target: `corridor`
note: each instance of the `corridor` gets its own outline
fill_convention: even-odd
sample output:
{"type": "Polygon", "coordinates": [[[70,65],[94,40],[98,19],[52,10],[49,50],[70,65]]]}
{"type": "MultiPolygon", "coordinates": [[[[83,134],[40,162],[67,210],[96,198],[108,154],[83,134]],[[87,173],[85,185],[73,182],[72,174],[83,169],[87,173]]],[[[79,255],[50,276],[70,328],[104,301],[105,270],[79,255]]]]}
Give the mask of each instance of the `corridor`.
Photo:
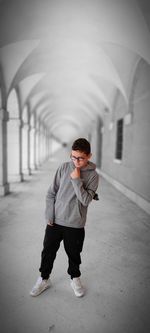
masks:
{"type": "MultiPolygon", "coordinates": [[[[150,328],[150,139],[150,0],[144,0],[5,0],[0,0],[0,261],[0,331],[4,333],[150,333],[150,328]],[[67,272],[67,260],[62,243],[57,256],[51,278],[52,287],[35,299],[28,294],[37,279],[45,227],[44,213],[46,192],[58,165],[70,158],[72,143],[78,138],[85,138],[90,143],[93,161],[100,176],[99,201],[91,201],[86,228],[86,236],[82,256],[82,280],[86,290],[85,296],[79,300],[74,296],[67,272]]],[[[83,156],[76,155],[71,158],[84,163],[89,155],[83,156]]],[[[74,200],[83,201],[73,192],[74,200]]],[[[80,176],[78,168],[72,174],[80,176]]]]}
{"type": "Polygon", "coordinates": [[[45,202],[45,197],[48,186],[51,182],[57,166],[63,161],[68,159],[66,151],[61,149],[54,158],[46,163],[23,183],[14,183],[11,194],[1,199],[0,226],[0,232],[1,236],[0,243],[1,271],[0,277],[1,295],[0,327],[2,333],[46,333],[50,332],[63,333],[150,333],[150,318],[149,314],[150,304],[150,272],[149,267],[150,239],[150,222],[147,214],[108,183],[104,178],[100,177],[100,185],[98,191],[100,200],[91,202],[86,228],[86,235],[82,258],[82,280],[86,289],[85,297],[79,299],[74,296],[67,273],[67,260],[62,244],[58,252],[51,278],[52,287],[36,298],[30,297],[29,292],[38,276],[38,270],[45,226],[44,216],[45,202]]]}

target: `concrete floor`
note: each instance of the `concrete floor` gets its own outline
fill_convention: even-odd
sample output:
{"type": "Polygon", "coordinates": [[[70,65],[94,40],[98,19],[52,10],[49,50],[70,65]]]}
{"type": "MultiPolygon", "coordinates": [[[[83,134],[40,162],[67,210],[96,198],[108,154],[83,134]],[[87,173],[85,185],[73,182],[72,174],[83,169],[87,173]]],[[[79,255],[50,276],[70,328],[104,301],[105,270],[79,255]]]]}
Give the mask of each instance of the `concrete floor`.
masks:
{"type": "Polygon", "coordinates": [[[51,277],[52,287],[36,298],[30,297],[29,292],[37,278],[45,226],[44,216],[45,202],[45,195],[59,161],[50,161],[21,184],[13,184],[12,189],[12,194],[0,200],[0,258],[1,262],[0,283],[1,288],[0,299],[0,329],[2,333],[77,333],[150,333],[150,327],[150,217],[133,203],[104,180],[100,180],[99,194],[100,198],[99,202],[94,201],[90,204],[86,230],[86,235],[82,258],[82,281],[86,288],[86,295],[79,299],[74,296],[67,273],[67,260],[62,244],[59,250],[51,277]]]}

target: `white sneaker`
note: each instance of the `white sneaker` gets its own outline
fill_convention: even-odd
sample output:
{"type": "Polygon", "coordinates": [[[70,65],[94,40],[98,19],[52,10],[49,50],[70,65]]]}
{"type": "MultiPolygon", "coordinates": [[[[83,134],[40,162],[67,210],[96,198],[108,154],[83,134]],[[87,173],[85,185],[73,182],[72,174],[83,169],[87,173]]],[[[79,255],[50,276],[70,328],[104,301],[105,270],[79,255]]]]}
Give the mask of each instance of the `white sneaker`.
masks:
{"type": "Polygon", "coordinates": [[[71,281],[71,287],[73,288],[74,292],[77,297],[82,297],[84,294],[84,289],[82,285],[79,277],[75,278],[74,277],[71,281]]]}
{"type": "Polygon", "coordinates": [[[43,280],[42,277],[39,277],[37,280],[37,281],[30,293],[31,296],[36,296],[40,295],[43,291],[50,287],[50,282],[49,278],[48,280],[43,280]]]}

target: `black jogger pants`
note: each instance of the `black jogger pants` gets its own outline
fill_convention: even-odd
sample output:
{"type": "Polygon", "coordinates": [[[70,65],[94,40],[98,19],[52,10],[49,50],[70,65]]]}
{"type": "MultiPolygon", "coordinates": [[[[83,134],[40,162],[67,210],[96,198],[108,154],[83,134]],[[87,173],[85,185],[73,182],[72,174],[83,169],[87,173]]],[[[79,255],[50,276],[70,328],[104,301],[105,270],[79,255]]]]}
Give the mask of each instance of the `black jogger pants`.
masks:
{"type": "Polygon", "coordinates": [[[81,258],[80,254],[82,251],[85,233],[84,228],[75,228],[57,225],[57,224],[52,225],[54,226],[47,225],[45,232],[45,235],[43,245],[43,250],[41,254],[41,263],[39,271],[41,272],[41,277],[44,279],[48,279],[52,270],[54,261],[61,242],[63,240],[65,250],[68,257],[68,274],[72,277],[70,278],[79,277],[81,273],[79,268],[81,263],[81,258]]]}

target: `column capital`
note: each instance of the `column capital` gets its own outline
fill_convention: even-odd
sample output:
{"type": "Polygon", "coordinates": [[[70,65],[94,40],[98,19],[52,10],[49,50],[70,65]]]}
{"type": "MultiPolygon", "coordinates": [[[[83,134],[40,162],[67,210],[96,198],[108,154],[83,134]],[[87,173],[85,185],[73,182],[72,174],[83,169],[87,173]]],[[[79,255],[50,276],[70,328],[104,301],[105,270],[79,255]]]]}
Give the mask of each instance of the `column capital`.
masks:
{"type": "Polygon", "coordinates": [[[4,109],[0,109],[0,120],[7,121],[9,120],[9,112],[4,109]]]}

